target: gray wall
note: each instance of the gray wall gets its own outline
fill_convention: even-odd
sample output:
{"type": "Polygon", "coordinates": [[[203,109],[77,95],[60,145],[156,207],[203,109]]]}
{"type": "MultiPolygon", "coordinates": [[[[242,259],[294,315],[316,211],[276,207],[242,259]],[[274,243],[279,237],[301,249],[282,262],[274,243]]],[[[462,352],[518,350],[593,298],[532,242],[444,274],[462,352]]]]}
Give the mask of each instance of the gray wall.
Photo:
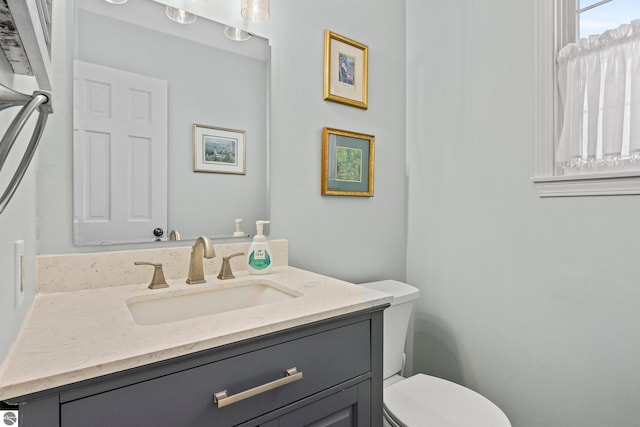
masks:
{"type": "Polygon", "coordinates": [[[636,269],[638,256],[640,196],[539,199],[528,179],[533,173],[534,149],[534,0],[457,1],[453,2],[407,0],[407,83],[409,195],[408,281],[422,290],[415,318],[414,369],[458,381],[488,396],[506,412],[515,427],[565,427],[638,426],[640,418],[640,342],[640,290],[636,269]]]}
{"type": "MultiPolygon", "coordinates": [[[[35,255],[38,249],[36,235],[36,174],[38,159],[36,154],[21,184],[3,213],[0,216],[0,360],[3,359],[15,337],[34,296],[35,288],[35,255]],[[14,243],[17,239],[25,241],[24,276],[25,298],[19,308],[14,308],[14,243]]],[[[0,174],[0,192],[4,192],[5,187],[11,179],[33,131],[36,113],[33,117],[28,121],[15,143],[11,152],[0,174]]],[[[10,67],[3,54],[0,54],[0,83],[19,92],[30,94],[38,88],[34,77],[13,75],[10,67]]],[[[20,108],[14,107],[0,112],[0,139],[4,134],[10,123],[18,112],[20,108]]]]}
{"type": "Polygon", "coordinates": [[[271,4],[272,12],[269,36],[272,44],[272,183],[271,204],[272,232],[275,236],[289,239],[290,263],[296,266],[356,282],[388,277],[403,280],[405,275],[406,221],[405,166],[405,66],[404,3],[368,0],[305,2],[293,0],[279,0],[271,4]],[[375,195],[371,198],[320,196],[321,152],[321,131],[324,126],[375,135],[375,195]],[[369,110],[363,110],[323,100],[323,33],[326,28],[369,46],[369,110]]]}

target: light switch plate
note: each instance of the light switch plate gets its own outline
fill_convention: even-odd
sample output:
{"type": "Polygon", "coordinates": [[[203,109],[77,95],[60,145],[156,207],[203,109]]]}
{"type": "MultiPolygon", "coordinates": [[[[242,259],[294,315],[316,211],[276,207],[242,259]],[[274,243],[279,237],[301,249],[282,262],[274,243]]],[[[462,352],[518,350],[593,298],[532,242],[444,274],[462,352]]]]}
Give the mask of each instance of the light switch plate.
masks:
{"type": "Polygon", "coordinates": [[[14,242],[14,307],[17,308],[19,307],[24,299],[24,240],[19,240],[14,242]]]}

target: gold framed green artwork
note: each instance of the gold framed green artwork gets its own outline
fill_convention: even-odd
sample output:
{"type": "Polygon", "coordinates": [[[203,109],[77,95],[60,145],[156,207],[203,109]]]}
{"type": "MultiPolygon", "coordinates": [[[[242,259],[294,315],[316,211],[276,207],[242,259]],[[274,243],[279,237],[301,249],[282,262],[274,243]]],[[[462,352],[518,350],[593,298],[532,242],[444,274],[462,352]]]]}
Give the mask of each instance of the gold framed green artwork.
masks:
{"type": "Polygon", "coordinates": [[[364,109],[368,109],[368,46],[325,29],[324,56],[324,99],[364,109]]]}
{"type": "Polygon", "coordinates": [[[369,197],[373,196],[374,190],[375,136],[325,127],[322,133],[322,162],[321,195],[364,196],[369,197]]]}

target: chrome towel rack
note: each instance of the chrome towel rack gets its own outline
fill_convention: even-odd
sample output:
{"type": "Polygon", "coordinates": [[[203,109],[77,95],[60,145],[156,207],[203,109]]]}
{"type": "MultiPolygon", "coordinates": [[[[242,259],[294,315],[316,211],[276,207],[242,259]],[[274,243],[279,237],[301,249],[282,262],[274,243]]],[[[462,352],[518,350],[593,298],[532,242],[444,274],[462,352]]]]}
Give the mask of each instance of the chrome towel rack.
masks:
{"type": "Polygon", "coordinates": [[[32,95],[23,94],[0,84],[0,111],[11,107],[22,106],[20,110],[9,126],[5,134],[0,141],[0,170],[1,172],[9,154],[17,138],[25,124],[34,111],[38,110],[39,114],[30,140],[23,156],[11,180],[0,197],[0,214],[3,212],[17,189],[27,170],[34,155],[46,124],[47,119],[52,110],[51,93],[44,91],[34,91],[32,95]]]}

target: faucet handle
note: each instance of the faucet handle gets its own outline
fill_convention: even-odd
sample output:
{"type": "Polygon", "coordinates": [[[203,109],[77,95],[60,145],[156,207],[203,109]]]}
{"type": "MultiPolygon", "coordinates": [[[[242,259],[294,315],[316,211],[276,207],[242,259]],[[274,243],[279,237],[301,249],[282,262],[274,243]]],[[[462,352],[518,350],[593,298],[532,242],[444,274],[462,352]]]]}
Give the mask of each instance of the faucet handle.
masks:
{"type": "Polygon", "coordinates": [[[166,282],[163,271],[162,267],[162,263],[158,263],[144,262],[137,261],[133,263],[136,265],[149,265],[154,267],[154,273],[151,282],[148,287],[150,289],[160,289],[170,287],[166,282]]]}
{"type": "Polygon", "coordinates": [[[243,255],[246,253],[242,252],[243,253],[237,253],[224,257],[220,271],[217,278],[223,280],[235,278],[232,272],[230,265],[230,259],[234,257],[243,255]]]}

